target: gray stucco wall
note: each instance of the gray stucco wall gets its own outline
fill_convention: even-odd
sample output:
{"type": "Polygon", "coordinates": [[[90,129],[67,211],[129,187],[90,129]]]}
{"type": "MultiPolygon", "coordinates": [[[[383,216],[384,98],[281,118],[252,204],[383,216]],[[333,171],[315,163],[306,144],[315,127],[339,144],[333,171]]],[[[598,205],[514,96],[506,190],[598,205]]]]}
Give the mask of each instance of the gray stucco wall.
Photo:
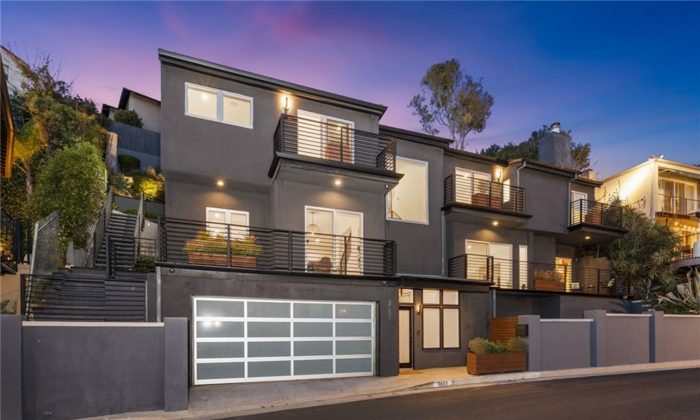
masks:
{"type": "Polygon", "coordinates": [[[663,315],[663,331],[658,335],[658,339],[663,347],[663,361],[674,361],[700,359],[700,316],[674,315],[663,315]]]}
{"type": "Polygon", "coordinates": [[[606,331],[607,353],[606,365],[616,365],[642,363],[648,363],[650,359],[649,348],[649,321],[650,317],[647,315],[628,315],[610,316],[608,313],[606,331]]]}
{"type": "Polygon", "coordinates": [[[586,320],[565,320],[547,320],[541,323],[541,338],[542,342],[541,347],[542,370],[550,370],[591,367],[591,327],[592,321],[586,320]]]}
{"type": "MultiPolygon", "coordinates": [[[[398,272],[403,273],[440,275],[442,270],[441,254],[442,256],[441,212],[443,197],[443,150],[437,147],[398,140],[397,145],[397,156],[424,161],[428,161],[428,180],[429,202],[428,224],[424,224],[387,220],[386,225],[386,231],[387,239],[395,240],[397,244],[398,265],[398,272]]],[[[382,208],[381,220],[386,219],[386,200],[382,199],[384,204],[382,208]]]]}
{"type": "Polygon", "coordinates": [[[23,326],[21,359],[24,402],[24,419],[40,418],[63,419],[98,416],[127,412],[163,409],[182,410],[187,408],[187,324],[185,319],[165,319],[165,324],[121,323],[53,323],[25,322],[23,326]]]}
{"type": "Polygon", "coordinates": [[[547,293],[529,293],[519,292],[497,291],[496,310],[497,316],[538,315],[544,318],[583,318],[586,310],[602,310],[611,313],[629,313],[632,307],[620,298],[610,297],[547,293]]]}
{"type": "Polygon", "coordinates": [[[520,186],[526,188],[527,212],[533,216],[522,228],[544,232],[561,233],[568,233],[569,195],[569,177],[533,169],[527,167],[520,172],[520,186]]]}
{"type": "Polygon", "coordinates": [[[0,320],[0,416],[3,420],[18,420],[23,418],[22,407],[22,319],[21,315],[1,315],[0,320]]]}
{"type": "Polygon", "coordinates": [[[379,376],[392,376],[398,374],[398,311],[398,295],[395,281],[357,280],[346,278],[335,278],[276,275],[173,269],[172,273],[167,269],[163,269],[161,281],[162,286],[161,295],[163,316],[171,316],[191,318],[191,296],[222,296],[235,297],[319,300],[370,301],[377,303],[378,319],[378,346],[377,370],[379,376]]]}

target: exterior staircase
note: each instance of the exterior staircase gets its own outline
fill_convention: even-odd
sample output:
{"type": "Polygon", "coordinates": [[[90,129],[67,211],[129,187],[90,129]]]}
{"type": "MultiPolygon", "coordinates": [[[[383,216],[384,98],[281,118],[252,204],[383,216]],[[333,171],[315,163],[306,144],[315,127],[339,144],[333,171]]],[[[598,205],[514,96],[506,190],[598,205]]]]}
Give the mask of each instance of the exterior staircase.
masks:
{"type": "Polygon", "coordinates": [[[146,321],[146,315],[146,273],[118,272],[110,277],[103,268],[61,268],[49,276],[28,276],[23,287],[25,295],[25,312],[27,319],[36,320],[106,321],[146,321]]]}
{"type": "Polygon", "coordinates": [[[137,217],[116,211],[112,211],[110,216],[108,225],[97,255],[95,263],[96,268],[105,268],[107,256],[108,246],[110,246],[111,256],[114,266],[117,271],[132,271],[136,263],[134,231],[137,221],[137,217]]]}

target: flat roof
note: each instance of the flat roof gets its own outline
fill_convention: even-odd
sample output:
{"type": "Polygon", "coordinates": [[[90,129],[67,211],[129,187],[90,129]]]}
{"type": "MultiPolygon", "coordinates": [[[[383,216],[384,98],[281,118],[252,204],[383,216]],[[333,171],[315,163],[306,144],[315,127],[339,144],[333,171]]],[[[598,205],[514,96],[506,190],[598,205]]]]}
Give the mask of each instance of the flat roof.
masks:
{"type": "Polygon", "coordinates": [[[272,90],[288,90],[303,94],[315,99],[323,99],[336,105],[350,105],[354,108],[373,113],[382,116],[385,112],[387,108],[386,106],[357,99],[277,79],[235,68],[196,58],[162,49],[158,49],[159,61],[170,64],[187,64],[222,73],[229,76],[233,76],[233,79],[242,82],[246,81],[260,87],[272,90]]]}

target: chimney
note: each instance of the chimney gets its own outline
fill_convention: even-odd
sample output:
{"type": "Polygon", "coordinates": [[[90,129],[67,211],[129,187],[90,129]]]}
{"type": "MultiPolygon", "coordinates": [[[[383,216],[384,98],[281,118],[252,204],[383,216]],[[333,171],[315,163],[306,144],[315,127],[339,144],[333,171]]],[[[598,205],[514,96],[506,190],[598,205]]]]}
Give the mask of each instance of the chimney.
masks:
{"type": "Polygon", "coordinates": [[[550,125],[548,132],[539,140],[538,151],[538,160],[547,163],[563,168],[571,169],[573,166],[571,158],[571,152],[570,137],[566,134],[561,132],[560,122],[555,122],[550,125]]]}

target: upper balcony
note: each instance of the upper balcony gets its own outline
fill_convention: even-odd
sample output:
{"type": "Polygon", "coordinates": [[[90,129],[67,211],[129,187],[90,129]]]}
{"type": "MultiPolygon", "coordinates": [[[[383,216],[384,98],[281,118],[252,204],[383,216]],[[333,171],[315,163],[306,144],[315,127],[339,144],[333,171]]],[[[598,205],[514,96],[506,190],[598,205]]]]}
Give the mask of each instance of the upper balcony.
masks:
{"type": "Polygon", "coordinates": [[[621,205],[610,204],[589,200],[581,199],[570,202],[570,214],[568,230],[573,233],[572,239],[579,243],[592,243],[606,241],[620,237],[628,231],[623,226],[623,209],[621,205]]]}
{"type": "Polygon", "coordinates": [[[395,245],[394,241],[339,235],[281,230],[228,224],[177,219],[166,219],[161,221],[156,255],[156,262],[162,265],[183,266],[212,269],[235,269],[344,276],[393,276],[396,272],[395,245]]]}
{"type": "Polygon", "coordinates": [[[524,222],[530,215],[526,214],[526,193],[525,188],[514,186],[508,184],[479,179],[472,177],[468,178],[452,174],[444,179],[444,205],[453,209],[457,208],[469,214],[473,222],[483,219],[488,223],[492,223],[492,219],[516,225],[524,222]],[[500,217],[493,216],[498,214],[500,217]]]}
{"type": "Polygon", "coordinates": [[[688,198],[676,195],[670,195],[662,193],[658,194],[657,213],[685,217],[695,217],[700,218],[700,201],[693,198],[688,198]]]}
{"type": "MultiPolygon", "coordinates": [[[[321,121],[284,114],[280,118],[274,137],[274,147],[276,154],[276,160],[280,158],[292,158],[297,160],[334,166],[343,169],[358,170],[382,175],[395,177],[395,142],[378,134],[354,129],[348,122],[328,120],[321,121]]],[[[272,175],[276,162],[270,172],[272,175]]]]}

